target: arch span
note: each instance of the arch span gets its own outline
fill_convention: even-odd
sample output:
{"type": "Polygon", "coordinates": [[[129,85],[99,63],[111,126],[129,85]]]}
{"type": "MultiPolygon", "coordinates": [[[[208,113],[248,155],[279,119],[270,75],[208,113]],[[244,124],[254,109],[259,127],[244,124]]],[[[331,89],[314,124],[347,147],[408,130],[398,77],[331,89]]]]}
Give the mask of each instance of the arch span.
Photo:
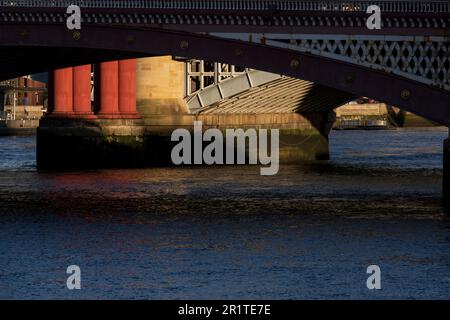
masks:
{"type": "Polygon", "coordinates": [[[165,30],[159,28],[95,26],[86,26],[79,32],[68,31],[64,25],[46,25],[0,24],[0,46],[1,50],[0,79],[26,73],[45,71],[49,69],[124,58],[163,55],[168,55],[222,62],[285,75],[309,81],[360,96],[368,96],[422,116],[438,123],[447,125],[450,118],[450,92],[392,74],[323,57],[282,48],[277,48],[266,45],[226,39],[205,35],[165,30]]]}

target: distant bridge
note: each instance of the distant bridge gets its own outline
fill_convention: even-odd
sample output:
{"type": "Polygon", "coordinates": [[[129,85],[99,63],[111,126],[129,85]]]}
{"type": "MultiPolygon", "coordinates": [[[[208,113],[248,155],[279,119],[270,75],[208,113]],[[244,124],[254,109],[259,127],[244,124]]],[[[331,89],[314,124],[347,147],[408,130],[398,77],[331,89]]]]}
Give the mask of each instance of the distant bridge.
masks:
{"type": "Polygon", "coordinates": [[[135,57],[165,55],[222,62],[294,77],[354,95],[367,96],[402,108],[447,126],[450,118],[450,1],[430,1],[425,3],[417,1],[287,1],[226,0],[110,1],[95,0],[65,1],[18,0],[0,2],[0,80],[56,68],[135,57]],[[65,27],[67,15],[64,10],[70,3],[82,6],[82,31],[70,31],[65,27]],[[372,4],[380,5],[382,12],[382,30],[366,29],[367,7],[372,4]]]}

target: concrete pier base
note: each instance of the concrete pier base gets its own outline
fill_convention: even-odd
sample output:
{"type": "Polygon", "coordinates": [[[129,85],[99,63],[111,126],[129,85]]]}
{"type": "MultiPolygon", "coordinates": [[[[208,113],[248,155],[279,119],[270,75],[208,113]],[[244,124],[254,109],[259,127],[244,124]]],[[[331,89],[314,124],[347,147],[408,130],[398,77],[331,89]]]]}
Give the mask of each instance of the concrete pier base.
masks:
{"type": "Polygon", "coordinates": [[[195,119],[204,122],[204,129],[213,128],[218,128],[222,130],[229,129],[236,129],[240,128],[244,130],[249,129],[278,129],[280,136],[279,150],[280,160],[280,164],[293,164],[306,161],[323,160],[329,160],[329,152],[328,135],[331,129],[335,119],[335,112],[325,112],[323,113],[297,114],[298,113],[274,114],[241,114],[219,115],[199,115],[195,119]]]}
{"type": "Polygon", "coordinates": [[[37,132],[37,169],[70,169],[93,168],[124,167],[136,167],[143,166],[145,162],[144,151],[144,127],[141,120],[135,119],[102,119],[88,120],[43,118],[37,132]]]}
{"type": "Polygon", "coordinates": [[[217,128],[223,131],[227,129],[279,129],[279,156],[280,164],[289,164],[315,160],[325,160],[329,158],[328,147],[328,133],[333,122],[331,114],[312,114],[307,117],[295,114],[288,114],[283,116],[277,115],[254,116],[252,121],[246,117],[199,117],[189,116],[182,121],[179,117],[174,125],[172,116],[170,124],[164,123],[164,119],[157,117],[150,119],[65,119],[43,118],[37,132],[37,165],[40,170],[54,169],[123,168],[162,166],[172,166],[171,153],[172,149],[178,142],[171,142],[171,134],[175,129],[184,128],[193,131],[194,121],[202,121],[204,130],[211,128],[217,128]],[[273,123],[274,117],[278,119],[278,123],[273,123]]]}
{"type": "Polygon", "coordinates": [[[447,209],[450,209],[450,139],[446,139],[444,142],[443,159],[443,179],[442,198],[442,202],[443,206],[447,209]]]}

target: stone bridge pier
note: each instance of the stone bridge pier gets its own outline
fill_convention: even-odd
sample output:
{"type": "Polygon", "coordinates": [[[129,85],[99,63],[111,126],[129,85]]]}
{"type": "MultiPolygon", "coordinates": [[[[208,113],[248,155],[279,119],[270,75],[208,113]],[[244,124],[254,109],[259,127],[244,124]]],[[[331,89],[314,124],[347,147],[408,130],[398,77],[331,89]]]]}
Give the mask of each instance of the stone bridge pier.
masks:
{"type": "MultiPolygon", "coordinates": [[[[187,84],[185,74],[186,66],[184,62],[173,60],[171,56],[162,57],[139,59],[137,63],[137,75],[138,79],[137,96],[137,109],[143,118],[147,135],[154,141],[162,141],[163,145],[156,148],[163,150],[165,145],[171,145],[164,142],[170,139],[171,132],[178,128],[193,129],[194,121],[201,121],[204,129],[215,128],[222,130],[231,129],[279,129],[280,135],[280,163],[297,163],[301,161],[329,159],[328,136],[335,119],[334,111],[316,112],[303,114],[291,112],[280,113],[274,112],[242,112],[224,113],[205,112],[191,113],[188,107],[185,88],[187,84]]],[[[256,103],[267,103],[267,101],[261,100],[256,103]]],[[[170,151],[165,150],[166,154],[170,156],[170,151]]]]}
{"type": "Polygon", "coordinates": [[[328,159],[328,134],[335,119],[334,111],[314,112],[302,114],[293,112],[287,113],[234,113],[230,114],[198,113],[192,114],[187,107],[185,87],[185,63],[166,56],[106,62],[94,65],[88,65],[56,70],[50,73],[49,82],[49,110],[38,128],[37,147],[37,164],[39,169],[92,168],[119,167],[139,167],[171,165],[171,151],[176,142],[171,142],[171,133],[178,128],[193,130],[194,121],[202,121],[204,131],[209,128],[228,129],[280,129],[280,163],[295,163],[303,161],[328,159]]]}

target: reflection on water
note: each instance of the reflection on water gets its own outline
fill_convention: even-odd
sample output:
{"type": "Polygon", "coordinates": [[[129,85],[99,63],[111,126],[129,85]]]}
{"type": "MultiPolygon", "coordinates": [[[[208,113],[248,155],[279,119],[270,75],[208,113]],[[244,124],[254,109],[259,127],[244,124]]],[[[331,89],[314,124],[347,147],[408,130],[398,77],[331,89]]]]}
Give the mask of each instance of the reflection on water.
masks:
{"type": "Polygon", "coordinates": [[[334,131],[330,138],[332,161],[281,167],[278,176],[260,177],[258,167],[225,167],[157,168],[141,170],[115,170],[56,173],[39,173],[34,170],[34,139],[28,137],[0,138],[0,298],[161,298],[271,298],[275,299],[322,298],[450,298],[450,222],[440,207],[442,141],[448,135],[445,129],[412,129],[392,131],[334,131]],[[73,263],[82,268],[82,290],[75,292],[65,289],[66,267],[73,263]],[[382,269],[382,290],[374,292],[366,289],[366,267],[377,263],[382,269]]]}

